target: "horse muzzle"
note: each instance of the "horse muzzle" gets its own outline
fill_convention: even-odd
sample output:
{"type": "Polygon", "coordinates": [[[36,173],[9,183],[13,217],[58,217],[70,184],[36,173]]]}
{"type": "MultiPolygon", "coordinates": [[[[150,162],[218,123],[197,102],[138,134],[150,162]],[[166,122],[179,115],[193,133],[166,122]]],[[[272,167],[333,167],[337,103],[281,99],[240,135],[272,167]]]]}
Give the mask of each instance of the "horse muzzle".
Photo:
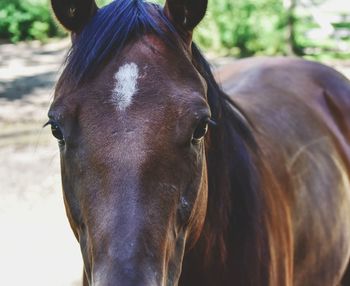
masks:
{"type": "Polygon", "coordinates": [[[130,265],[129,267],[124,265],[116,268],[112,272],[96,271],[92,276],[91,286],[162,286],[166,285],[162,282],[162,275],[155,271],[150,270],[144,271],[140,270],[140,267],[130,265]]]}

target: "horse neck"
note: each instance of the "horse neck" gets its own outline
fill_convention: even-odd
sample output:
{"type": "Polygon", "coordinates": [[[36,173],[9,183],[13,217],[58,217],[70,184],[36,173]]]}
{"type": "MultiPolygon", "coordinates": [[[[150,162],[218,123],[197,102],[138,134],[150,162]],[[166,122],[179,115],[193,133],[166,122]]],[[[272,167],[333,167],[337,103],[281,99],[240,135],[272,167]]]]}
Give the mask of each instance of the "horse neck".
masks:
{"type": "MultiPolygon", "coordinates": [[[[214,283],[224,285],[231,285],[229,281],[236,281],[236,285],[290,285],[292,272],[292,245],[289,209],[281,188],[275,179],[255,140],[252,130],[237,112],[234,103],[220,90],[215,82],[209,82],[209,89],[208,100],[211,107],[213,117],[217,122],[217,126],[211,129],[206,144],[206,155],[208,174],[208,205],[206,219],[200,240],[187,257],[191,264],[195,261],[199,266],[198,273],[210,273],[211,277],[216,277],[214,283]]],[[[211,285],[210,278],[206,277],[207,284],[202,285],[211,285]]]]}
{"type": "Polygon", "coordinates": [[[288,206],[283,194],[267,164],[266,164],[249,128],[234,111],[234,107],[222,93],[219,105],[221,109],[218,113],[217,126],[210,131],[207,147],[208,187],[208,206],[205,224],[200,241],[193,251],[206,259],[202,265],[204,274],[210,269],[216,271],[216,279],[221,279],[221,285],[231,284],[225,281],[236,281],[237,285],[290,285],[292,272],[291,265],[292,258],[290,217],[288,206]]]}

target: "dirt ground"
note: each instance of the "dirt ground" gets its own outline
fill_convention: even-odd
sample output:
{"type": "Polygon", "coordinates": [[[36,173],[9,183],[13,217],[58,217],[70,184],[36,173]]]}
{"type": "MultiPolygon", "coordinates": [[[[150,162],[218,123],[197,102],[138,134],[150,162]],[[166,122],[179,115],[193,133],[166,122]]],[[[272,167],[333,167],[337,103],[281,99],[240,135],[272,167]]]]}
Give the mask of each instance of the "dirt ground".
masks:
{"type": "MultiPolygon", "coordinates": [[[[9,44],[0,44],[0,230],[0,285],[15,286],[23,285],[34,286],[75,286],[80,285],[82,269],[79,247],[68,225],[64,210],[61,192],[58,151],[55,140],[51,138],[49,128],[41,128],[46,120],[46,113],[53,95],[53,87],[61,69],[61,65],[70,40],[62,40],[43,45],[36,43],[15,45],[9,44]]],[[[332,64],[350,78],[350,62],[337,62],[332,64]]],[[[226,63],[229,59],[212,59],[213,63],[218,66],[226,63]]]]}
{"type": "Polygon", "coordinates": [[[53,94],[53,87],[60,70],[60,66],[69,43],[65,40],[42,46],[37,43],[13,45],[9,44],[0,45],[0,285],[17,286],[23,285],[34,286],[74,286],[81,285],[82,264],[78,245],[69,228],[65,215],[61,193],[59,169],[58,149],[55,141],[51,137],[49,128],[41,128],[47,119],[46,115],[49,104],[53,94]]]}

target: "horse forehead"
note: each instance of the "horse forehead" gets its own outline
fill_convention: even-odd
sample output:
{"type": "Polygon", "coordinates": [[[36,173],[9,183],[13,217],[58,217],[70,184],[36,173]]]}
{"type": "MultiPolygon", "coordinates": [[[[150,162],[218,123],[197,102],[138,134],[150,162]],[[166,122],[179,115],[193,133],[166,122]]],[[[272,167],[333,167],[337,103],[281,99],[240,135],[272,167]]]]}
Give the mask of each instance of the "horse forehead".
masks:
{"type": "Polygon", "coordinates": [[[139,71],[139,67],[136,63],[132,62],[128,62],[121,65],[115,73],[113,78],[114,82],[114,87],[112,91],[112,103],[120,110],[124,110],[132,104],[134,96],[137,94],[138,89],[139,71]]]}

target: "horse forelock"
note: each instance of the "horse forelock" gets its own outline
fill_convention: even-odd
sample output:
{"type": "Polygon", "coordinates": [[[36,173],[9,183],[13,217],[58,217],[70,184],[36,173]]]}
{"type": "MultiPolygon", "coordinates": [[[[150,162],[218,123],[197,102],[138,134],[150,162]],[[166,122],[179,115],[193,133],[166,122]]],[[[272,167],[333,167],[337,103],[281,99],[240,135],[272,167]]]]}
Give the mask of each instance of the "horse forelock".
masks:
{"type": "Polygon", "coordinates": [[[94,16],[79,34],[75,36],[71,47],[65,61],[65,68],[62,76],[64,80],[69,80],[75,84],[78,84],[96,73],[110,56],[120,53],[127,43],[147,33],[153,33],[169,44],[173,44],[172,38],[167,36],[165,31],[169,31],[175,34],[175,29],[168,19],[164,15],[161,7],[153,3],[149,3],[142,0],[127,0],[123,1],[114,1],[98,10],[94,16]]]}

